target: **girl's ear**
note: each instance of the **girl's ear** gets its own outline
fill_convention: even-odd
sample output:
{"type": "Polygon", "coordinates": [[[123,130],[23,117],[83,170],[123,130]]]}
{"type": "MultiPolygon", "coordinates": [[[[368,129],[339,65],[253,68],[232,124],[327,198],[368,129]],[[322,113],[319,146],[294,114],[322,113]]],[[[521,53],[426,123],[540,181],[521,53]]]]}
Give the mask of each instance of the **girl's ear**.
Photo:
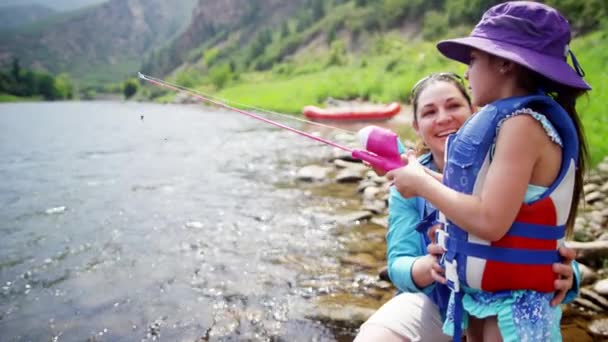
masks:
{"type": "Polygon", "coordinates": [[[516,64],[513,62],[509,60],[501,58],[499,62],[499,72],[504,75],[504,74],[508,74],[514,71],[516,67],[516,64]]]}

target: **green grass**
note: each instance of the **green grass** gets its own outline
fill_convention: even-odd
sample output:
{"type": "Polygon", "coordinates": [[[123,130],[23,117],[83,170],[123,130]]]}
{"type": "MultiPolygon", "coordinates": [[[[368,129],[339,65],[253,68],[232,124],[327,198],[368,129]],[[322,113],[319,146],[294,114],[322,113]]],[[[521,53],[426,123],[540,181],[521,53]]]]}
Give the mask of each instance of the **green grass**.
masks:
{"type": "Polygon", "coordinates": [[[16,102],[33,101],[40,101],[42,100],[38,97],[21,97],[15,96],[10,94],[0,93],[0,103],[16,102]]]}
{"type": "Polygon", "coordinates": [[[608,66],[608,53],[605,47],[608,46],[608,32],[605,30],[590,34],[574,41],[571,48],[576,55],[586,74],[586,80],[590,83],[593,88],[586,97],[579,99],[577,109],[582,119],[589,148],[591,160],[591,164],[595,165],[608,155],[608,117],[605,112],[605,108],[608,101],[608,71],[605,66],[608,66]]]}
{"type": "MultiPolygon", "coordinates": [[[[406,102],[411,87],[420,78],[432,72],[443,71],[453,71],[463,75],[466,66],[443,58],[436,50],[434,43],[424,42],[406,43],[397,38],[385,36],[372,45],[369,52],[359,56],[347,55],[345,65],[326,67],[330,52],[311,55],[302,54],[274,71],[241,74],[238,81],[234,81],[217,93],[218,97],[255,107],[286,113],[301,113],[302,108],[307,105],[320,105],[329,97],[344,99],[362,98],[375,102],[388,102],[395,101],[406,102]],[[379,49],[384,50],[383,54],[374,54],[379,49]]],[[[578,38],[572,43],[572,48],[586,72],[586,79],[594,88],[588,95],[579,99],[577,108],[582,119],[590,152],[591,164],[595,165],[608,154],[608,117],[604,113],[604,107],[608,100],[608,51],[603,47],[608,46],[608,34],[604,31],[598,31],[589,35],[578,38]]],[[[199,88],[209,92],[209,86],[201,85],[199,88]]]]}
{"type": "Polygon", "coordinates": [[[244,74],[238,83],[227,87],[218,93],[219,97],[262,108],[287,113],[300,113],[304,106],[312,104],[317,105],[321,104],[329,97],[344,99],[362,98],[374,102],[406,101],[410,88],[418,79],[431,72],[441,70],[454,70],[460,72],[465,69],[456,63],[447,60],[434,51],[434,45],[430,43],[418,43],[408,45],[402,44],[395,46],[389,54],[364,57],[347,56],[348,61],[345,65],[325,67],[330,53],[318,55],[313,58],[300,58],[300,60],[313,60],[317,62],[305,64],[297,63],[285,68],[292,71],[286,74],[279,74],[270,72],[244,74]]]}

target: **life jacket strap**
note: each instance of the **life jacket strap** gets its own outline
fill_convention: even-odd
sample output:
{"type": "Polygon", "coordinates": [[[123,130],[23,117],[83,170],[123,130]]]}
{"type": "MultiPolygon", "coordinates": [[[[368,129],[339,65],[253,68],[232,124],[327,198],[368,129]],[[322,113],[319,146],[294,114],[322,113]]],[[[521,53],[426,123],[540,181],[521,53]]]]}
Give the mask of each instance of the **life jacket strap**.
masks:
{"type": "Polygon", "coordinates": [[[552,225],[546,225],[529,223],[519,222],[515,221],[509,230],[506,235],[509,236],[515,236],[520,237],[537,239],[544,240],[558,240],[565,237],[566,227],[565,225],[556,226],[552,225]]]}
{"type": "Polygon", "coordinates": [[[500,247],[495,246],[483,245],[455,239],[448,236],[444,238],[446,250],[457,254],[461,254],[488,260],[507,263],[531,265],[547,265],[559,262],[561,261],[561,256],[557,250],[538,250],[500,247]]]}

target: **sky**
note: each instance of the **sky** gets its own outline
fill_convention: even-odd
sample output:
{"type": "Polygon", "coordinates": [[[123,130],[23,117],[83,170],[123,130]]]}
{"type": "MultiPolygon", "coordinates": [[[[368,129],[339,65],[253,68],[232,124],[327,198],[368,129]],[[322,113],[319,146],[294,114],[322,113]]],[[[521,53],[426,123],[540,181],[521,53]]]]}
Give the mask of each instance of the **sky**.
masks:
{"type": "Polygon", "coordinates": [[[62,11],[71,10],[87,6],[104,2],[109,0],[0,0],[0,7],[31,4],[40,4],[49,7],[58,11],[62,11]]]}

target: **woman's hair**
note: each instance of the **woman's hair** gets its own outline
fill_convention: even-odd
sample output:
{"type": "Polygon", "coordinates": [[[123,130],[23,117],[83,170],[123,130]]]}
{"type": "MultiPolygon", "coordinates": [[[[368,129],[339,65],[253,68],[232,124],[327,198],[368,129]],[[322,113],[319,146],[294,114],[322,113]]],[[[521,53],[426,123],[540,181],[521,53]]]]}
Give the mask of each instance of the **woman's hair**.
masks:
{"type": "MultiPolygon", "coordinates": [[[[419,80],[412,88],[410,94],[410,102],[413,107],[413,123],[417,125],[418,119],[418,100],[421,92],[433,84],[439,82],[446,82],[455,86],[466,100],[469,107],[472,109],[472,105],[470,97],[465,88],[463,80],[458,74],[442,72],[440,73],[433,73],[419,80]]],[[[424,143],[424,141],[418,140],[415,148],[417,156],[429,152],[429,150],[424,143]]]]}
{"type": "Polygon", "coordinates": [[[517,86],[532,93],[538,91],[539,89],[555,100],[568,114],[572,120],[575,127],[579,142],[579,151],[575,174],[575,180],[573,198],[567,222],[566,236],[571,236],[578,208],[579,201],[583,194],[583,180],[588,158],[588,148],[580,119],[576,110],[576,100],[587,91],[578,89],[559,84],[535,72],[524,67],[521,67],[517,77],[517,86]]]}

